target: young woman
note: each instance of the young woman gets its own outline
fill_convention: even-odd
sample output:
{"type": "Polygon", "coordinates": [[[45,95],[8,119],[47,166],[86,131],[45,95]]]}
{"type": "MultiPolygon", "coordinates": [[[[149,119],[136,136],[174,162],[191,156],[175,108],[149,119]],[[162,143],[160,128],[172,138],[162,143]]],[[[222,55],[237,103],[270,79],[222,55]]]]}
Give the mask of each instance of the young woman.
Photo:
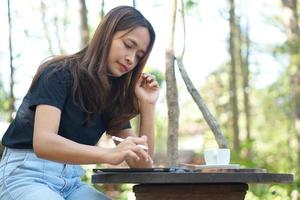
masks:
{"type": "Polygon", "coordinates": [[[113,9],[106,15],[98,27],[89,45],[78,53],[66,56],[54,57],[42,64],[34,77],[29,90],[24,98],[15,118],[4,135],[2,142],[5,147],[4,153],[0,164],[0,200],[46,200],[109,199],[80,180],[83,171],[79,164],[105,163],[116,164],[126,161],[130,167],[151,167],[154,143],[154,111],[159,92],[159,87],[154,76],[142,72],[153,46],[155,38],[155,33],[152,26],[138,10],[128,6],[122,6],[113,9]],[[95,145],[104,132],[125,139],[113,148],[104,148],[95,145]],[[136,134],[130,128],[129,120],[140,113],[140,132],[136,134]],[[141,145],[147,146],[148,150],[142,149],[141,145]]]}

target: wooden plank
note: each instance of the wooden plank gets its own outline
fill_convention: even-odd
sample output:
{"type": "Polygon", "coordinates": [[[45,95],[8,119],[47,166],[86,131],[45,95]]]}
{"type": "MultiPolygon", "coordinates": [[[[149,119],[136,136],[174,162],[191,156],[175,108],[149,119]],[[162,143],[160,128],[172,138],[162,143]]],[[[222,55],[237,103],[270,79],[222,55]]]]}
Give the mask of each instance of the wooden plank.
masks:
{"type": "Polygon", "coordinates": [[[142,173],[99,173],[92,175],[92,182],[95,183],[150,183],[166,183],[164,184],[173,183],[293,183],[293,175],[291,174],[261,173],[236,172],[232,173],[202,173],[192,172],[194,173],[186,172],[182,173],[158,172],[149,172],[145,173],[141,172],[142,173]]]}
{"type": "Polygon", "coordinates": [[[170,200],[180,200],[184,199],[193,200],[205,199],[210,200],[243,200],[245,196],[248,189],[248,184],[179,184],[173,185],[157,184],[153,185],[149,184],[142,184],[140,185],[136,185],[133,187],[133,191],[135,194],[137,200],[155,200],[159,199],[170,200]]]}

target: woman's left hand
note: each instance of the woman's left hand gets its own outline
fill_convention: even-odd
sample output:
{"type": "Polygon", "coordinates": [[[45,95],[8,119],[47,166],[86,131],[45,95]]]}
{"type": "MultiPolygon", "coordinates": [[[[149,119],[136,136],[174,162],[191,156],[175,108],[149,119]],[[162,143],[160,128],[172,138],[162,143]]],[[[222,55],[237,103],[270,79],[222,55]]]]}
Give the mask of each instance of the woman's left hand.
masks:
{"type": "Polygon", "coordinates": [[[154,76],[150,74],[144,73],[142,73],[136,85],[135,89],[135,93],[138,99],[139,103],[147,103],[155,105],[158,99],[160,90],[159,85],[154,76]]]}

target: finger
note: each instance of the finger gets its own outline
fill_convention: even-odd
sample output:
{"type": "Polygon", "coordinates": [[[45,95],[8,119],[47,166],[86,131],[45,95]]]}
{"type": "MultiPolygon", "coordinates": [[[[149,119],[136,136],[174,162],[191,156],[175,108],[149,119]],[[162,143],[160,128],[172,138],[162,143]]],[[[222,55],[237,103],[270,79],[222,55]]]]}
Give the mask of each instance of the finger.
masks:
{"type": "Polygon", "coordinates": [[[146,135],[142,135],[141,138],[144,139],[145,142],[147,142],[147,138],[148,139],[146,135]]]}
{"type": "Polygon", "coordinates": [[[148,79],[146,83],[148,84],[150,84],[157,81],[154,79],[150,79],[148,82],[148,79]]]}
{"type": "Polygon", "coordinates": [[[125,154],[124,158],[125,156],[125,160],[128,159],[135,159],[133,160],[139,161],[140,159],[140,158],[134,151],[130,150],[126,150],[125,154]]]}
{"type": "Polygon", "coordinates": [[[130,136],[125,139],[128,140],[134,143],[135,144],[147,144],[145,138],[143,137],[134,137],[130,136]]]}
{"type": "Polygon", "coordinates": [[[159,85],[157,81],[153,81],[155,82],[151,82],[149,85],[149,87],[154,87],[155,88],[159,87],[159,85]]]}
{"type": "Polygon", "coordinates": [[[149,151],[148,150],[147,138],[146,136],[142,137],[131,137],[131,136],[127,138],[126,137],[126,141],[125,139],[127,145],[131,148],[136,148],[136,150],[140,150],[141,149],[145,152],[149,151]]]}
{"type": "Polygon", "coordinates": [[[146,78],[151,74],[147,73],[142,73],[142,77],[145,78],[146,78]]]}
{"type": "Polygon", "coordinates": [[[156,80],[156,77],[150,74],[147,78],[147,82],[150,82],[156,80]]]}
{"type": "Polygon", "coordinates": [[[138,144],[136,144],[144,150],[144,151],[148,152],[149,147],[148,146],[147,140],[147,136],[144,136],[140,137],[144,140],[140,143],[138,144]]]}
{"type": "Polygon", "coordinates": [[[143,81],[144,83],[144,79],[142,75],[138,78],[137,85],[141,86],[142,84],[143,81]]]}
{"type": "Polygon", "coordinates": [[[150,157],[148,153],[143,149],[141,147],[138,146],[137,145],[138,149],[136,149],[135,153],[140,157],[138,158],[145,160],[147,163],[149,161],[149,157],[150,157]]]}
{"type": "Polygon", "coordinates": [[[144,147],[148,148],[147,145],[143,145],[143,143],[141,146],[141,143],[139,144],[132,142],[128,144],[128,148],[141,158],[145,160],[148,160],[148,156],[147,149],[143,148],[144,147]]]}
{"type": "Polygon", "coordinates": [[[153,75],[148,73],[143,73],[142,76],[144,78],[148,80],[146,81],[150,81],[155,79],[157,78],[153,75]]]}
{"type": "Polygon", "coordinates": [[[150,81],[154,79],[155,78],[151,75],[149,75],[146,77],[147,81],[150,81]]]}
{"type": "Polygon", "coordinates": [[[153,159],[149,156],[149,160],[148,161],[151,165],[152,168],[154,161],[153,163],[153,159]]]}
{"type": "Polygon", "coordinates": [[[141,86],[145,85],[147,82],[147,78],[148,76],[144,74],[140,77],[141,79],[141,80],[139,84],[141,86]]]}

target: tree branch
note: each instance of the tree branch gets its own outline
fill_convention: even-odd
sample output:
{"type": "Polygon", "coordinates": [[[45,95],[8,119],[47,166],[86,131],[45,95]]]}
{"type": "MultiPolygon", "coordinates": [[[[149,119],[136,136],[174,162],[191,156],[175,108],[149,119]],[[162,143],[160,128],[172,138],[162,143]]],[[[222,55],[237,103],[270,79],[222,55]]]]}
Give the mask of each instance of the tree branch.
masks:
{"type": "Polygon", "coordinates": [[[215,137],[217,143],[220,148],[228,148],[228,146],[227,142],[222,133],[216,120],[210,112],[205,103],[203,99],[200,95],[190,79],[186,71],[181,57],[175,59],[179,68],[179,70],[187,88],[192,97],[200,110],[204,118],[211,129],[212,130],[215,137]]]}

